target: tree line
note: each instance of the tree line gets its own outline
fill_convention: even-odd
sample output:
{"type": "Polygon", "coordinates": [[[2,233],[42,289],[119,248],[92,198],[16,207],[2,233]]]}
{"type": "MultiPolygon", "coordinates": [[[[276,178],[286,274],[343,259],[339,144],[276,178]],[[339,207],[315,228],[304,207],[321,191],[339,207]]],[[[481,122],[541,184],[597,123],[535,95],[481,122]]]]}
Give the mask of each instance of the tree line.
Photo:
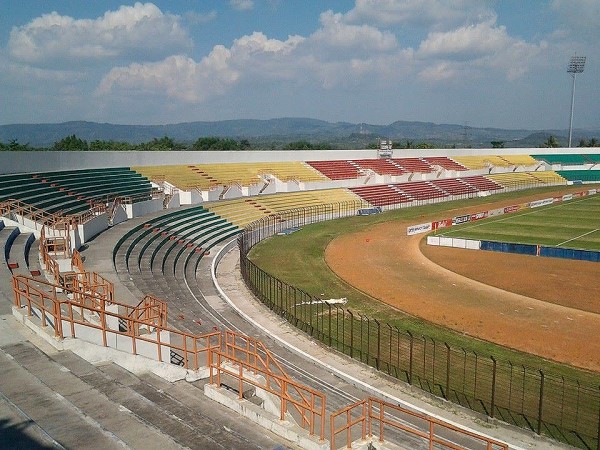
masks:
{"type": "MultiPolygon", "coordinates": [[[[16,140],[12,140],[6,143],[0,141],[0,151],[42,151],[46,150],[61,151],[181,151],[185,150],[194,151],[228,151],[235,150],[239,151],[250,150],[278,149],[283,150],[330,150],[337,148],[331,144],[326,142],[315,143],[305,140],[300,140],[275,146],[254,145],[247,139],[236,140],[231,138],[209,137],[201,137],[191,144],[178,142],[167,136],[150,140],[152,141],[135,144],[125,142],[109,140],[94,140],[89,142],[73,134],[55,142],[51,147],[33,147],[29,143],[21,144],[16,140]]],[[[392,149],[432,149],[437,147],[433,144],[426,142],[407,141],[392,141],[392,149]]],[[[581,139],[577,147],[600,147],[600,141],[594,137],[589,140],[581,139]]],[[[539,146],[548,148],[560,147],[561,143],[552,135],[539,146]]],[[[492,148],[504,148],[504,141],[491,141],[492,148]]],[[[365,149],[376,149],[380,147],[377,141],[366,144],[365,149]]]]}
{"type": "MultiPolygon", "coordinates": [[[[184,150],[199,151],[212,151],[251,150],[255,149],[248,139],[235,140],[231,138],[209,137],[201,137],[191,144],[178,142],[167,136],[155,138],[150,141],[137,144],[110,140],[94,140],[90,142],[80,138],[73,134],[55,142],[51,147],[34,147],[28,144],[21,144],[16,140],[12,140],[7,143],[0,142],[0,151],[42,151],[46,150],[59,151],[180,151],[184,150]]],[[[312,143],[308,141],[302,140],[286,144],[280,149],[287,150],[320,150],[333,149],[333,145],[326,143],[312,143]]]]}

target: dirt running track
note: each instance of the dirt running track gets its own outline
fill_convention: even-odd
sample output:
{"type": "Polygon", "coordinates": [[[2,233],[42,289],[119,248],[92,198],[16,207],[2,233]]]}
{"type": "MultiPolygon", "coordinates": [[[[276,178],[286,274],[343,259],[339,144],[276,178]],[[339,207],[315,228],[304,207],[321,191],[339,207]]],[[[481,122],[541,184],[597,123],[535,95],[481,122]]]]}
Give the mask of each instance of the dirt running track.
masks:
{"type": "MultiPolygon", "coordinates": [[[[387,222],[373,227],[366,231],[346,234],[335,239],[328,245],[325,254],[327,264],[340,277],[352,285],[374,297],[405,312],[476,337],[557,361],[600,372],[600,263],[565,260],[480,251],[430,247],[421,243],[423,235],[406,237],[406,227],[415,223],[387,222]]],[[[470,212],[502,206],[489,204],[465,211],[470,212]]]]}

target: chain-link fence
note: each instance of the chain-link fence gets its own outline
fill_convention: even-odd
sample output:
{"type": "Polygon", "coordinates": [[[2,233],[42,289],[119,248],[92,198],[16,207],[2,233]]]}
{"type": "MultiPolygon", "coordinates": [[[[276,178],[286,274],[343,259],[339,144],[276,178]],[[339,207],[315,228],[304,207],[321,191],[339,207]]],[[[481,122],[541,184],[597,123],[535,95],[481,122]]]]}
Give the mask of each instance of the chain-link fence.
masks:
{"type": "Polygon", "coordinates": [[[483,414],[536,432],[584,449],[600,450],[600,386],[571,379],[539,369],[516,364],[478,353],[471,349],[455,347],[427,336],[417,335],[390,324],[330,302],[324,301],[269,274],[248,259],[248,253],[253,246],[267,237],[315,222],[356,215],[358,209],[367,206],[361,202],[342,202],[288,211],[267,217],[250,224],[238,238],[241,260],[241,270],[245,281],[254,294],[272,310],[309,335],[336,350],[405,382],[483,414]]]}

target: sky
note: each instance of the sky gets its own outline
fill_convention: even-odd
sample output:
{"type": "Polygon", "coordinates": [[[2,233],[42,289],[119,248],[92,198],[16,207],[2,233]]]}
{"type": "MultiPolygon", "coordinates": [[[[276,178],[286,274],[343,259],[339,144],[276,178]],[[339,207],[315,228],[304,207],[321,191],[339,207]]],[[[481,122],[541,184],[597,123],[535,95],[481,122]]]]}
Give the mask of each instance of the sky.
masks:
{"type": "Polygon", "coordinates": [[[149,2],[66,0],[0,0],[0,124],[31,123],[53,123],[76,120],[125,124],[165,124],[185,122],[288,117],[306,117],[335,122],[387,124],[400,120],[515,129],[567,129],[569,125],[572,79],[566,71],[571,55],[587,56],[585,71],[576,77],[574,128],[600,128],[600,0],[331,0],[157,0],[149,2]]]}

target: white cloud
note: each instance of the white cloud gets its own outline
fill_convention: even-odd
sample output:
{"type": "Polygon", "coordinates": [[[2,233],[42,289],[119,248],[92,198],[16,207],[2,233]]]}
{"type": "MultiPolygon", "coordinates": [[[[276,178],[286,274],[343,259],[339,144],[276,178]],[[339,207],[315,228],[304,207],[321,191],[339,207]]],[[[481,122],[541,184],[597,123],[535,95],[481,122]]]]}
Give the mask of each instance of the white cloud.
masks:
{"type": "Polygon", "coordinates": [[[489,7],[489,1],[483,0],[356,0],[355,7],[344,16],[346,21],[353,23],[358,22],[366,22],[387,25],[412,23],[429,25],[440,29],[470,21],[480,21],[489,18],[493,13],[489,7]]]}
{"type": "Polygon", "coordinates": [[[419,55],[424,57],[441,56],[454,56],[463,55],[464,57],[471,58],[499,51],[512,44],[514,40],[507,35],[505,27],[501,26],[497,28],[491,21],[474,25],[461,27],[455,30],[447,32],[438,32],[430,33],[425,41],[421,42],[418,51],[419,55]]]}
{"type": "Polygon", "coordinates": [[[600,28],[600,3],[596,0],[552,0],[551,7],[556,13],[557,19],[575,36],[585,33],[593,36],[597,42],[600,28]]]}
{"type": "Polygon", "coordinates": [[[12,62],[8,63],[4,67],[4,75],[15,81],[19,81],[22,83],[29,84],[33,81],[38,82],[48,83],[71,84],[83,81],[87,78],[85,72],[70,70],[56,70],[39,68],[12,62]]]}
{"type": "Polygon", "coordinates": [[[232,8],[238,11],[245,11],[250,10],[254,8],[254,1],[252,0],[230,0],[230,4],[232,8]]]}
{"type": "Polygon", "coordinates": [[[230,51],[222,46],[215,46],[209,55],[197,63],[192,59],[182,55],[170,56],[162,61],[151,63],[134,63],[127,67],[120,67],[112,69],[102,80],[97,90],[97,95],[106,95],[116,90],[130,95],[136,93],[155,96],[163,94],[167,96],[191,103],[198,103],[211,96],[222,94],[228,86],[236,82],[239,77],[239,73],[229,67],[230,51]]]}
{"type": "Polygon", "coordinates": [[[108,11],[102,16],[95,19],[76,19],[53,12],[49,14],[45,14],[20,27],[15,27],[11,30],[8,46],[11,57],[21,61],[36,64],[59,64],[67,60],[72,65],[87,64],[91,61],[127,57],[136,57],[146,59],[155,59],[191,47],[191,41],[186,31],[180,26],[180,17],[162,13],[160,9],[151,3],[142,4],[138,2],[131,6],[121,6],[117,11],[108,11]]]}
{"type": "Polygon", "coordinates": [[[351,52],[355,55],[358,53],[364,53],[390,51],[397,47],[397,42],[395,36],[389,32],[383,32],[375,27],[368,25],[349,25],[344,23],[342,14],[338,13],[336,14],[331,11],[321,13],[320,20],[322,27],[318,30],[310,37],[310,41],[315,44],[315,47],[327,49],[340,56],[340,50],[345,50],[351,52]]]}
{"type": "Polygon", "coordinates": [[[303,39],[297,36],[290,37],[285,41],[269,39],[262,33],[254,33],[236,40],[230,49],[220,45],[215,46],[209,55],[197,62],[190,58],[181,55],[171,56],[159,62],[151,63],[137,63],[124,67],[113,68],[102,80],[97,90],[97,95],[106,95],[116,91],[139,92],[152,95],[161,94],[190,103],[199,103],[209,98],[222,94],[238,82],[244,73],[258,73],[272,77],[274,70],[265,70],[271,64],[275,70],[278,64],[273,64],[271,60],[287,56],[303,39]]]}
{"type": "Polygon", "coordinates": [[[419,74],[421,79],[431,82],[438,82],[453,79],[457,76],[458,72],[456,66],[446,61],[444,61],[425,67],[419,74]]]}
{"type": "Polygon", "coordinates": [[[212,10],[206,13],[198,13],[193,11],[189,11],[184,14],[185,19],[191,24],[202,24],[210,22],[216,19],[218,14],[216,10],[212,10]]]}
{"type": "Polygon", "coordinates": [[[493,69],[505,73],[507,78],[511,80],[518,78],[528,72],[540,54],[548,46],[545,41],[535,44],[511,37],[503,26],[497,26],[493,21],[487,21],[476,25],[464,26],[449,32],[433,32],[421,43],[416,53],[417,58],[423,61],[425,66],[419,74],[427,81],[440,81],[450,79],[468,74],[474,76],[480,75],[486,71],[493,69]]]}

